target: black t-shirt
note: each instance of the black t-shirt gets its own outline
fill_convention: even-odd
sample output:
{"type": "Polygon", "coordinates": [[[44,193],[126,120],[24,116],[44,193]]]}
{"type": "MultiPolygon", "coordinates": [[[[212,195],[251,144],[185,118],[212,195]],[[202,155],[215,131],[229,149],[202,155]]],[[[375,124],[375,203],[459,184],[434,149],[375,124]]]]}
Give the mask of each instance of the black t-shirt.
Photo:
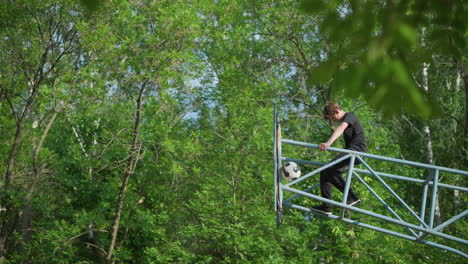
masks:
{"type": "Polygon", "coordinates": [[[344,122],[348,123],[348,126],[343,133],[345,142],[346,149],[354,149],[363,152],[367,150],[365,137],[363,128],[359,119],[353,112],[348,112],[350,113],[346,113],[342,120],[344,122]]]}

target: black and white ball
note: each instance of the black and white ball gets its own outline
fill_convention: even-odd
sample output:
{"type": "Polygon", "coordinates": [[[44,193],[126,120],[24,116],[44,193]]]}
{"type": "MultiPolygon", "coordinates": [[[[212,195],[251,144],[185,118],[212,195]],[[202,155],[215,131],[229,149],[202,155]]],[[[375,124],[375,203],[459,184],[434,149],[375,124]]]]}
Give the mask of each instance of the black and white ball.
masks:
{"type": "Polygon", "coordinates": [[[282,175],[288,182],[292,181],[300,177],[301,175],[301,171],[299,165],[294,162],[287,162],[281,169],[282,175]]]}

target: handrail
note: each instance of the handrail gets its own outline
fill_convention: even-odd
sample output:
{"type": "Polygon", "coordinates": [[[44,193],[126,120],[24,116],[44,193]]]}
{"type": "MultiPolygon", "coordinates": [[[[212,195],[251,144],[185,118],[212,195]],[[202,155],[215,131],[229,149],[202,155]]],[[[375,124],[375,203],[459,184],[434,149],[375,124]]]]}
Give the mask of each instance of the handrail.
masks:
{"type": "MultiPolygon", "coordinates": [[[[464,175],[468,176],[468,172],[460,170],[454,169],[438,166],[426,164],[418,162],[404,160],[395,158],[391,158],[383,156],[361,152],[344,149],[336,148],[332,147],[328,147],[327,150],[329,151],[360,155],[363,157],[376,159],[386,161],[398,163],[408,165],[424,168],[431,169],[435,169],[441,171],[458,174],[464,175]]],[[[293,145],[315,148],[319,149],[319,145],[315,144],[308,143],[287,139],[282,139],[281,142],[293,145]]]]}

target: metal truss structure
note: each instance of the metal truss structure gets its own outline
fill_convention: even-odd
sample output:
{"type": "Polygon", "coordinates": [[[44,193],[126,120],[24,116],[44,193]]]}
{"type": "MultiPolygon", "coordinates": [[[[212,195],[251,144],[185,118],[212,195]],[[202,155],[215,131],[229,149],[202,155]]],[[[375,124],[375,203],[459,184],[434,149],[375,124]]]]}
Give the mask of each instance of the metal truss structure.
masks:
{"type": "Polygon", "coordinates": [[[442,188],[463,194],[467,192],[468,188],[446,184],[440,182],[441,174],[468,176],[468,171],[458,170],[371,154],[329,147],[327,151],[346,153],[344,157],[328,164],[319,162],[298,159],[282,156],[282,143],[301,147],[318,149],[318,145],[281,138],[281,128],[278,114],[275,106],[274,115],[274,172],[275,206],[278,229],[282,221],[283,206],[303,211],[311,214],[334,219],[405,239],[449,251],[468,258],[468,254],[464,252],[462,248],[466,250],[468,243],[466,239],[444,233],[444,229],[457,222],[465,221],[468,214],[467,204],[462,204],[465,208],[462,212],[455,215],[436,226],[435,222],[436,200],[442,188]],[[295,188],[300,181],[313,180],[312,176],[319,174],[320,172],[336,163],[349,158],[349,165],[345,180],[345,188],[341,202],[325,199],[310,192],[321,185],[318,183],[303,190],[295,188]],[[388,211],[389,216],[376,213],[353,206],[348,206],[346,202],[352,178],[358,180],[388,211]],[[415,210],[383,179],[392,179],[406,182],[420,186],[422,195],[419,213],[415,210]],[[410,177],[380,172],[368,165],[371,160],[394,163],[400,166],[408,166],[423,169],[429,176],[410,177]],[[281,167],[283,162],[293,161],[299,164],[316,166],[318,168],[287,184],[282,184],[281,167]],[[308,198],[340,208],[340,214],[325,215],[293,202],[304,198],[308,198]],[[392,224],[396,227],[400,226],[405,228],[396,228],[392,230],[345,217],[345,210],[354,212],[392,224]],[[388,191],[391,198],[398,201],[398,208],[392,208],[366,181],[362,174],[368,175],[388,191]],[[355,160],[359,160],[366,169],[354,168],[355,160]],[[283,200],[285,193],[293,195],[283,200]],[[446,241],[452,241],[456,242],[446,246],[446,241]],[[398,212],[403,211],[406,217],[402,217],[398,212]],[[451,245],[460,245],[455,247],[451,245]]]}

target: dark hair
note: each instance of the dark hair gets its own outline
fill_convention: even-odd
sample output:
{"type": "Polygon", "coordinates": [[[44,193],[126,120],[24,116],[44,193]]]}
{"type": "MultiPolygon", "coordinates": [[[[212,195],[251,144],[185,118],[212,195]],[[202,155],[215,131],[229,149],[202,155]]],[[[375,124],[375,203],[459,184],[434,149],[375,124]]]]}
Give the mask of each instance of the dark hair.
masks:
{"type": "Polygon", "coordinates": [[[341,108],[339,104],[335,102],[328,102],[324,107],[323,111],[324,117],[325,118],[327,119],[327,116],[331,115],[335,113],[335,110],[341,110],[341,108]]]}

